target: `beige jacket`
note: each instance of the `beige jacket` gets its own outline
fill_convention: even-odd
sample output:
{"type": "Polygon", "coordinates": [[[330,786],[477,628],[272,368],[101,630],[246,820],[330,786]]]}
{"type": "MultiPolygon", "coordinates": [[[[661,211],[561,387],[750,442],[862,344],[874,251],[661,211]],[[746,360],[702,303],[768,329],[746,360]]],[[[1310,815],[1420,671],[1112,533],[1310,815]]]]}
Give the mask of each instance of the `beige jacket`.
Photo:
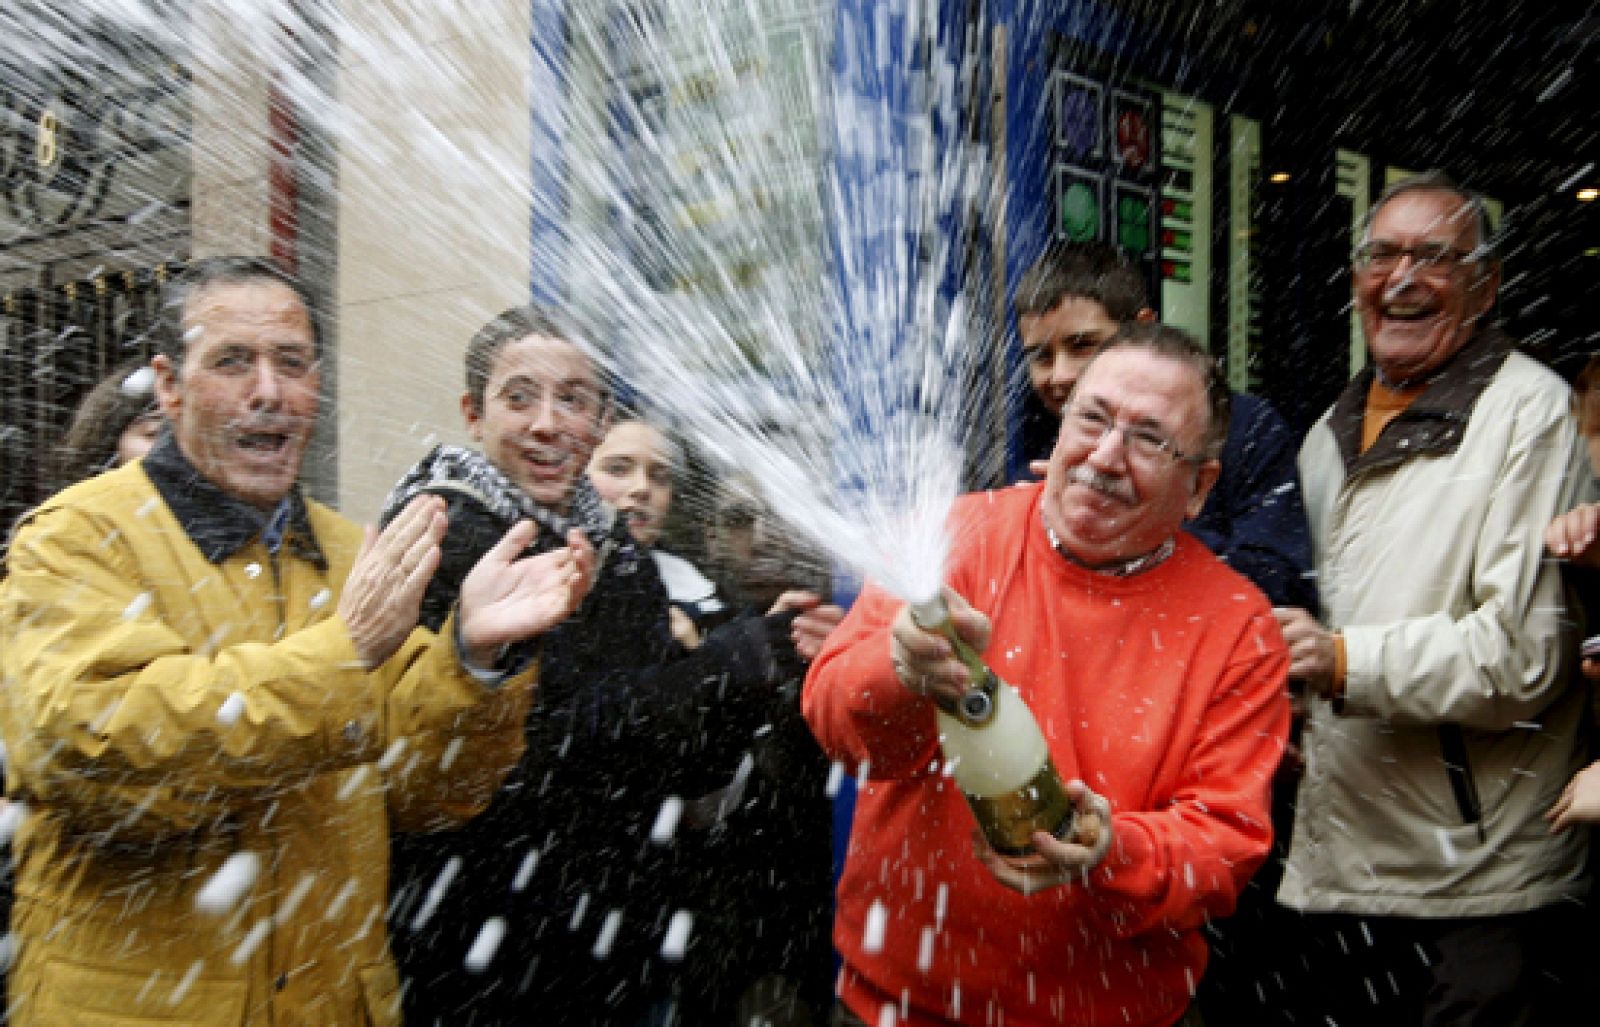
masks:
{"type": "Polygon", "coordinates": [[[1528,910],[1562,900],[1576,890],[1584,868],[1586,831],[1552,836],[1542,816],[1586,757],[1585,689],[1573,683],[1578,627],[1565,602],[1558,564],[1543,553],[1542,534],[1551,518],[1574,505],[1589,478],[1566,387],[1558,377],[1488,332],[1474,339],[1365,454],[1356,455],[1370,370],[1357,377],[1307,437],[1299,457],[1326,625],[1343,633],[1348,662],[1344,702],[1313,701],[1302,744],[1307,759],[1280,900],[1296,909],[1424,917],[1480,916],[1528,910]]]}

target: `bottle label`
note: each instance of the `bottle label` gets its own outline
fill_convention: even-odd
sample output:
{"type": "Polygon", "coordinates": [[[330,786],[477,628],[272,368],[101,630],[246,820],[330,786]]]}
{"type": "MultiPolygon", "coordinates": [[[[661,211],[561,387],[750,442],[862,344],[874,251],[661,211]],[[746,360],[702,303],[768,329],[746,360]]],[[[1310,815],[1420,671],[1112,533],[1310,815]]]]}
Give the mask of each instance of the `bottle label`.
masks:
{"type": "Polygon", "coordinates": [[[1034,850],[1031,840],[1033,833],[1043,830],[1058,838],[1066,838],[1073,828],[1074,813],[1071,801],[1051,759],[1047,759],[1033,779],[1019,789],[1000,795],[984,797],[966,793],[967,801],[989,844],[1000,854],[1016,856],[1031,854],[1034,850]]]}

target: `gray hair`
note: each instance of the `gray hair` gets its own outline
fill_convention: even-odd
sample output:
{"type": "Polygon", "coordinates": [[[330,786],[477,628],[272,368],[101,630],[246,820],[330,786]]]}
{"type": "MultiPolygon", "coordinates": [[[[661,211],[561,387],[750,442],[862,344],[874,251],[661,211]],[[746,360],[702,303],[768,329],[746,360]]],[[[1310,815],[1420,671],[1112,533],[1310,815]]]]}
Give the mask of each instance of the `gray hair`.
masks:
{"type": "Polygon", "coordinates": [[[321,335],[317,308],[314,299],[300,281],[270,259],[264,257],[235,255],[203,258],[190,264],[166,285],[161,298],[154,335],[156,351],[177,366],[182,365],[187,347],[184,322],[190,300],[197,294],[217,285],[234,285],[258,282],[274,282],[291,290],[299,300],[311,325],[316,353],[321,356],[321,335]]]}
{"type": "Polygon", "coordinates": [[[1432,170],[1404,178],[1385,188],[1369,209],[1360,229],[1359,238],[1361,243],[1369,242],[1372,227],[1379,212],[1389,201],[1403,194],[1413,192],[1437,192],[1455,195],[1468,213],[1476,230],[1476,242],[1472,251],[1473,261],[1479,263],[1492,263],[1498,260],[1497,241],[1485,201],[1481,195],[1463,186],[1445,172],[1438,170],[1432,170]]]}

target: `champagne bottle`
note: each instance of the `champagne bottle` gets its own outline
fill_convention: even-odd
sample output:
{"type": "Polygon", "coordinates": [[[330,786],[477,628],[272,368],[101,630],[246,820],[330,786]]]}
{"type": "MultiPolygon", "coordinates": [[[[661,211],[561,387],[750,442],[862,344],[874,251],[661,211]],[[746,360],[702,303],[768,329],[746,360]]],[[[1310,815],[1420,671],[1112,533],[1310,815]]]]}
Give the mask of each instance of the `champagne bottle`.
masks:
{"type": "Polygon", "coordinates": [[[972,687],[955,703],[937,702],[942,751],[988,843],[997,851],[1011,856],[1032,853],[1031,834],[1042,829],[1060,839],[1070,835],[1075,812],[1035,718],[1015,688],[998,677],[972,648],[957,636],[942,596],[910,607],[913,621],[923,629],[943,635],[972,675],[972,687]]]}

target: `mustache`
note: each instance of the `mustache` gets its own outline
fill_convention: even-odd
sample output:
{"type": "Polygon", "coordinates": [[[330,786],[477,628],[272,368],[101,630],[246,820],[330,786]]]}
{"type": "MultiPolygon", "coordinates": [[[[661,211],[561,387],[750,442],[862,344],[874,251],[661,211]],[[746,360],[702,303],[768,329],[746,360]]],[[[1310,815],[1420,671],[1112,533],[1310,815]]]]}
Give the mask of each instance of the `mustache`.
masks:
{"type": "Polygon", "coordinates": [[[1130,504],[1134,503],[1136,499],[1130,482],[1125,478],[1106,475],[1086,465],[1081,464],[1067,471],[1066,480],[1070,483],[1086,487],[1114,499],[1130,504]]]}
{"type": "Polygon", "coordinates": [[[267,414],[232,419],[227,424],[229,431],[240,434],[291,434],[313,422],[311,418],[291,415],[267,414]]]}

